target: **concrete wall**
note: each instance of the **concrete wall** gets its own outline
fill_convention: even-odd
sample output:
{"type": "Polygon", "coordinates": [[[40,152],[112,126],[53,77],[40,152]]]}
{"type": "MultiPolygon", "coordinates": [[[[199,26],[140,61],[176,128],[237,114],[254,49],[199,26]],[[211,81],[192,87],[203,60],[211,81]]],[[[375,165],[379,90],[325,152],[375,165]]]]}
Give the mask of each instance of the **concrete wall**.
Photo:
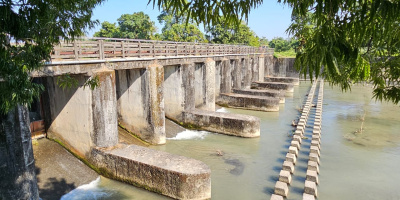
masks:
{"type": "Polygon", "coordinates": [[[117,72],[117,95],[118,119],[120,124],[137,135],[142,139],[153,144],[165,144],[165,130],[163,85],[164,79],[164,69],[160,66],[155,65],[141,69],[119,70],[117,72]]]}
{"type": "Polygon", "coordinates": [[[115,81],[115,75],[114,71],[102,71],[93,73],[98,77],[100,85],[93,90],[88,87],[83,86],[88,77],[80,75],[74,77],[78,82],[78,86],[71,88],[60,88],[57,83],[57,77],[47,77],[43,78],[46,91],[42,96],[46,108],[45,116],[47,135],[49,138],[56,139],[62,142],[75,153],[83,157],[87,156],[93,146],[108,147],[116,145],[118,140],[115,81]]]}
{"type": "Polygon", "coordinates": [[[264,64],[265,64],[266,73],[266,76],[279,77],[293,77],[297,78],[299,77],[299,73],[297,71],[294,66],[295,58],[273,58],[273,63],[271,63],[271,58],[269,57],[264,64]]]}

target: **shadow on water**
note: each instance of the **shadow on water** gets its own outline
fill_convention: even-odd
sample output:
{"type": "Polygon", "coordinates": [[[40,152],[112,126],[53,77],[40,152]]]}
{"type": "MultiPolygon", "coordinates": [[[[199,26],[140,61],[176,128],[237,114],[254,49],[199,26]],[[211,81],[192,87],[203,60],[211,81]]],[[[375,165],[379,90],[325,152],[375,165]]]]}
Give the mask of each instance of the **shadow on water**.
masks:
{"type": "Polygon", "coordinates": [[[308,163],[308,160],[310,159],[306,158],[298,158],[297,161],[305,163],[308,163]]]}
{"type": "Polygon", "coordinates": [[[273,168],[273,172],[274,171],[279,173],[281,171],[282,167],[278,166],[274,166],[273,168]]]}
{"type": "Polygon", "coordinates": [[[293,193],[302,194],[304,192],[304,188],[296,187],[294,186],[290,188],[291,192],[293,193]]]}
{"type": "Polygon", "coordinates": [[[297,170],[303,172],[307,172],[307,167],[301,166],[297,166],[297,170]]]}
{"type": "MultiPolygon", "coordinates": [[[[76,188],[75,184],[73,183],[67,183],[67,181],[63,178],[59,178],[51,177],[46,180],[45,181],[44,186],[43,188],[39,188],[39,197],[45,200],[58,200],[65,194],[71,191],[76,188]]],[[[40,168],[36,167],[35,170],[36,175],[40,174],[41,170],[40,168]]],[[[38,182],[43,181],[38,178],[37,179],[38,182]]]]}
{"type": "Polygon", "coordinates": [[[263,192],[264,193],[270,195],[274,194],[274,188],[268,187],[264,187],[263,192]]]}
{"type": "Polygon", "coordinates": [[[306,178],[301,176],[291,176],[293,177],[293,181],[295,181],[303,183],[305,182],[306,178]]]}
{"type": "Polygon", "coordinates": [[[242,162],[238,159],[223,159],[226,161],[223,161],[227,164],[233,165],[235,168],[230,170],[230,173],[234,175],[238,175],[237,176],[242,174],[244,170],[245,166],[243,162],[242,162]]]}

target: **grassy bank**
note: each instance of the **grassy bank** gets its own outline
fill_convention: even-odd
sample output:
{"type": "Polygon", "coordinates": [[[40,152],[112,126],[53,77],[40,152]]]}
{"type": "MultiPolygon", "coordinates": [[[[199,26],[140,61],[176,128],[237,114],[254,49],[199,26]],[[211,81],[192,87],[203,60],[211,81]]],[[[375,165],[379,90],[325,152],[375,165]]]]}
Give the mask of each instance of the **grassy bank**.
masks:
{"type": "Polygon", "coordinates": [[[294,49],[291,49],[287,51],[277,52],[275,50],[274,55],[274,57],[281,58],[294,58],[296,57],[296,53],[294,49]]]}

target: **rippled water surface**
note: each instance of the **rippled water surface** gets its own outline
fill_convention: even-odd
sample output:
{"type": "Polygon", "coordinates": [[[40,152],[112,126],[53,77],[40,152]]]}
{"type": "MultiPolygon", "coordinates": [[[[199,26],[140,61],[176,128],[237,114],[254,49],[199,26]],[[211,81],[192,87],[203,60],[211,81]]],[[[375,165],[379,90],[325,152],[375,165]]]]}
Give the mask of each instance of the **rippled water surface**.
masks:
{"type": "MultiPolygon", "coordinates": [[[[319,199],[400,199],[400,193],[397,182],[400,178],[400,173],[396,172],[400,165],[400,108],[391,104],[383,103],[377,103],[371,99],[371,88],[355,85],[351,93],[343,93],[337,88],[333,88],[326,84],[324,90],[320,177],[320,183],[318,187],[319,199]]],[[[297,118],[300,114],[297,110],[301,105],[310,86],[309,82],[303,82],[300,86],[296,86],[293,95],[286,97],[286,103],[281,105],[279,112],[261,112],[223,108],[218,111],[244,114],[256,116],[261,119],[261,138],[240,138],[205,132],[187,130],[169,137],[166,145],[150,147],[155,149],[194,158],[202,161],[209,165],[212,171],[212,199],[269,199],[276,181],[290,143],[289,133],[294,129],[290,126],[292,120],[297,118]]],[[[166,197],[158,195],[121,183],[104,178],[100,178],[89,187],[85,193],[90,193],[97,198],[87,197],[87,199],[167,199],[166,197]]],[[[288,199],[301,199],[304,179],[293,180],[288,199]]],[[[297,167],[295,173],[304,173],[306,168],[297,167]]],[[[63,199],[75,199],[70,196],[63,199]]]]}

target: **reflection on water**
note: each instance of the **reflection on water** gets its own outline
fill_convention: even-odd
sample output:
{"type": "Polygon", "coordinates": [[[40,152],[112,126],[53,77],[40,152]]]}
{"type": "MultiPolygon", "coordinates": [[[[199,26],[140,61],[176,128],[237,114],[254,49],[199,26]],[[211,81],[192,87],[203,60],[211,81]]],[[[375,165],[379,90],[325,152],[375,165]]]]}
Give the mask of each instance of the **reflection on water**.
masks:
{"type": "MultiPolygon", "coordinates": [[[[396,182],[400,179],[400,173],[396,172],[400,164],[400,108],[391,104],[375,102],[371,97],[371,89],[367,87],[354,86],[351,93],[343,93],[338,89],[326,85],[324,91],[320,177],[320,183],[318,187],[319,199],[329,200],[340,199],[400,199],[400,191],[396,182]],[[362,132],[357,132],[362,127],[362,132]]],[[[224,108],[218,111],[252,115],[261,118],[261,138],[241,138],[211,133],[170,128],[166,130],[176,133],[170,135],[166,145],[152,146],[151,148],[198,159],[209,165],[212,171],[212,199],[269,199],[273,189],[290,142],[288,135],[293,129],[290,123],[300,115],[297,109],[301,106],[310,84],[302,82],[300,86],[295,87],[295,93],[290,97],[286,97],[286,103],[280,105],[280,112],[262,112],[224,108]]],[[[107,179],[102,177],[95,187],[100,190],[89,190],[102,195],[84,196],[79,199],[169,199],[132,186],[107,179]]],[[[302,176],[306,171],[306,167],[300,165],[296,169],[289,195],[289,199],[301,199],[304,183],[302,176]]],[[[307,162],[307,155],[299,154],[299,162],[307,162]]]]}

